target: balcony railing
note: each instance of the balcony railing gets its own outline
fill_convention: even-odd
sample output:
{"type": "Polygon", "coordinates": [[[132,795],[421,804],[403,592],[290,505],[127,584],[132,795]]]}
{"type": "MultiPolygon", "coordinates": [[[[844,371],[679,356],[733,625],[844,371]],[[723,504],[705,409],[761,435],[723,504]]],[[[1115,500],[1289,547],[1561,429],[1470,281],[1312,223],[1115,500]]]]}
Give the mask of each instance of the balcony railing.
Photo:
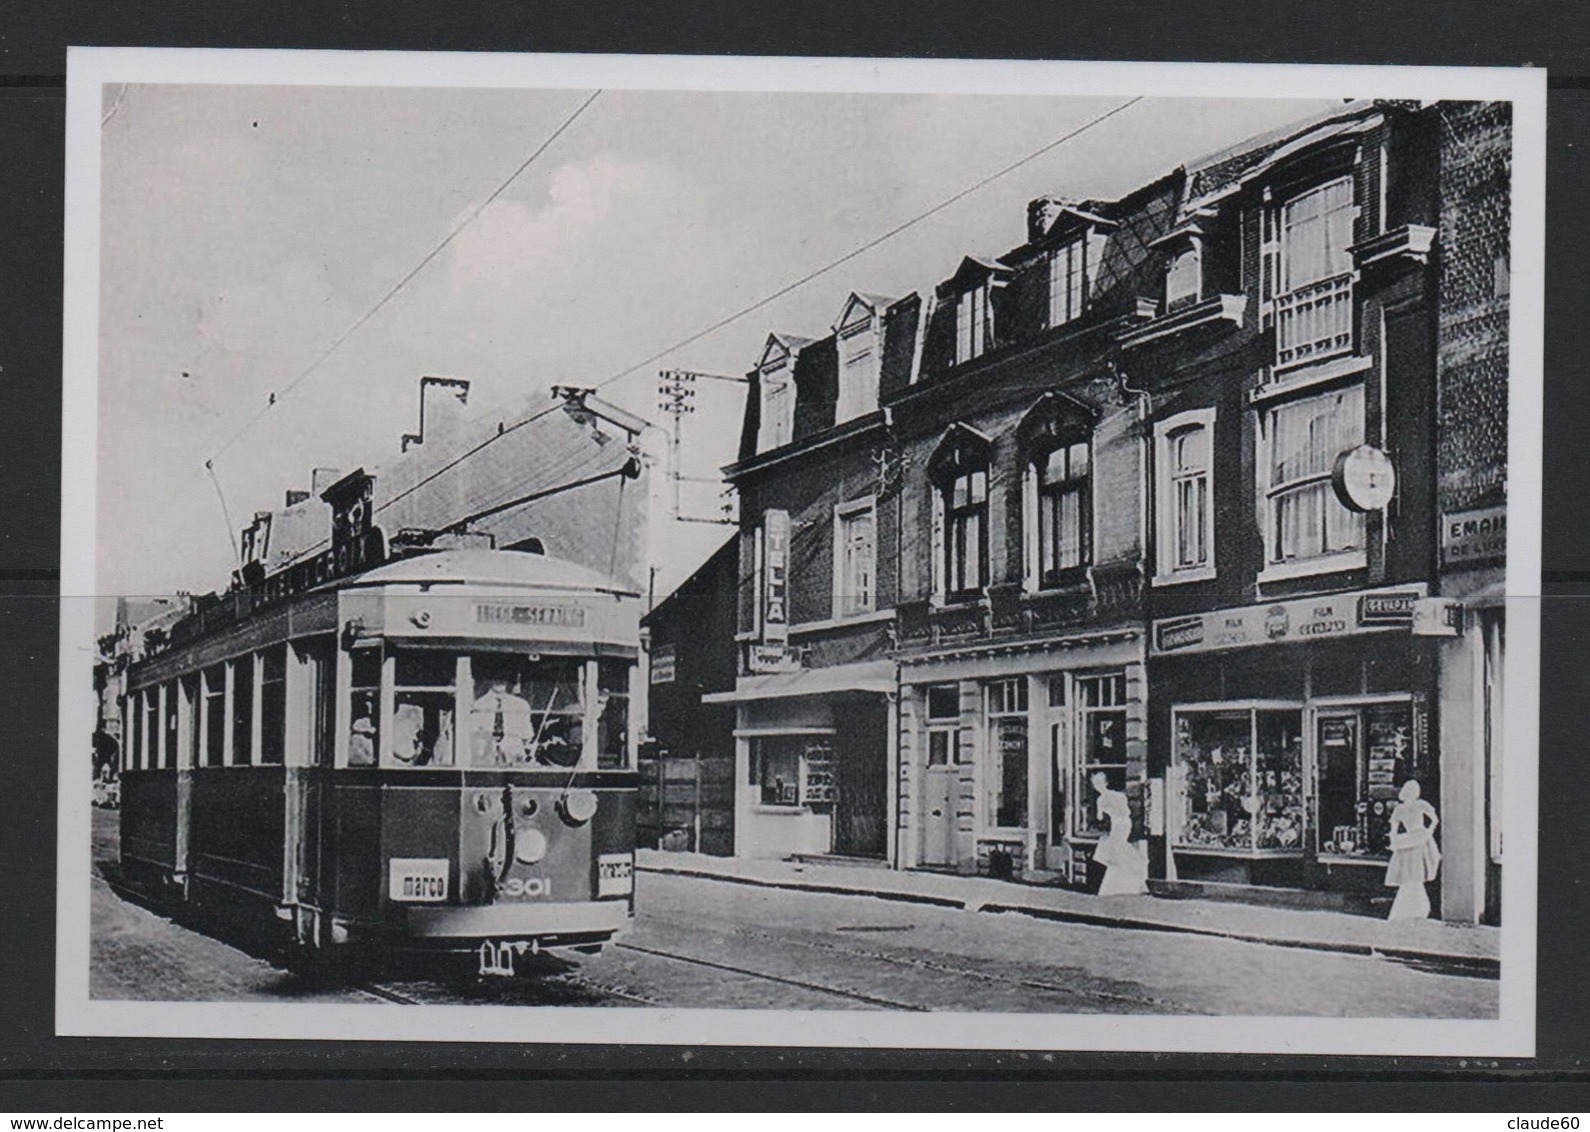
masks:
{"type": "Polygon", "coordinates": [[[1351,349],[1353,340],[1352,275],[1342,275],[1305,285],[1276,299],[1277,335],[1276,367],[1300,364],[1329,356],[1351,349]]]}

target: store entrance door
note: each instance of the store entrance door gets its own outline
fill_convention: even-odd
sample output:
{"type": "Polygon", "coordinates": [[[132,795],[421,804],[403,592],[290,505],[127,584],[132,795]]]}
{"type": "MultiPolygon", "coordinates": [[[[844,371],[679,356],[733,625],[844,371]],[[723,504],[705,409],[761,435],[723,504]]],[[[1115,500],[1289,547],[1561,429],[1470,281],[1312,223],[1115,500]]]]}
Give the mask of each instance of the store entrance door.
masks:
{"type": "Polygon", "coordinates": [[[952,795],[956,769],[951,765],[928,765],[924,779],[922,831],[923,835],[922,864],[926,866],[945,867],[955,864],[953,857],[955,816],[952,795]]]}
{"type": "Polygon", "coordinates": [[[841,855],[882,858],[886,855],[887,769],[887,733],[885,712],[863,701],[845,707],[845,723],[837,752],[832,851],[841,855]]]}
{"type": "Polygon", "coordinates": [[[1316,852],[1349,855],[1362,851],[1368,830],[1359,813],[1360,717],[1357,711],[1320,712],[1317,718],[1314,822],[1316,852]]]}

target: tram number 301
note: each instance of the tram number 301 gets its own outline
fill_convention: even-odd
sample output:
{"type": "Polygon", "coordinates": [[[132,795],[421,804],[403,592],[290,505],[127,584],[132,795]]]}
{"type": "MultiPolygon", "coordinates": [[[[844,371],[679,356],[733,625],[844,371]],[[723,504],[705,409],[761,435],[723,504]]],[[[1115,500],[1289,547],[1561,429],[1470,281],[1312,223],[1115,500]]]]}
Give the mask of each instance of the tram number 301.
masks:
{"type": "Polygon", "coordinates": [[[523,897],[527,898],[548,897],[552,892],[552,882],[550,878],[538,877],[521,878],[511,877],[498,884],[498,891],[500,895],[513,898],[523,897]]]}

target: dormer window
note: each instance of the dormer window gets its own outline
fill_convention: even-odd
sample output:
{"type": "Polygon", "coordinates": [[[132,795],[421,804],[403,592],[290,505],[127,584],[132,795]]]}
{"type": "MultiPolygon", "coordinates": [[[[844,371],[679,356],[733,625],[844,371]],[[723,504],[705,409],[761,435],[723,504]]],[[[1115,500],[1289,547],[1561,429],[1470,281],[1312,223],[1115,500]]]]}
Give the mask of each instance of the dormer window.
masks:
{"type": "Polygon", "coordinates": [[[876,411],[878,407],[882,315],[888,304],[888,299],[852,293],[834,326],[837,339],[839,368],[835,424],[876,411]]]}
{"type": "Polygon", "coordinates": [[[988,294],[986,285],[979,285],[961,294],[956,301],[956,363],[963,363],[981,355],[987,349],[987,306],[988,294]]]}
{"type": "Polygon", "coordinates": [[[794,389],[787,362],[781,362],[763,369],[760,376],[761,399],[761,425],[758,437],[758,451],[763,452],[789,444],[793,434],[794,389]]]}
{"type": "Polygon", "coordinates": [[[759,417],[756,451],[761,454],[786,445],[793,440],[796,391],[793,372],[798,349],[809,340],[770,335],[757,368],[759,403],[759,417]]]}
{"type": "Polygon", "coordinates": [[[1201,297],[1201,249],[1198,243],[1191,242],[1172,255],[1166,272],[1164,308],[1167,314],[1198,302],[1201,297]]]}
{"type": "Polygon", "coordinates": [[[1087,239],[1080,235],[1051,250],[1049,261],[1049,326],[1058,326],[1078,318],[1083,312],[1087,294],[1087,239]]]}

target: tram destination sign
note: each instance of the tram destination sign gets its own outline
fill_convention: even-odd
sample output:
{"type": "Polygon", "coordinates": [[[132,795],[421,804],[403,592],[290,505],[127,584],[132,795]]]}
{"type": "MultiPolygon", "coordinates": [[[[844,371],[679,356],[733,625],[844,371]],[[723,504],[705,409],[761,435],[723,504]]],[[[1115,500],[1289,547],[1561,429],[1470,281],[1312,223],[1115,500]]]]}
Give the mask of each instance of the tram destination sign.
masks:
{"type": "Polygon", "coordinates": [[[475,621],[485,624],[565,628],[583,628],[586,623],[586,608],[564,603],[526,603],[482,602],[475,605],[475,621]]]}
{"type": "Polygon", "coordinates": [[[1161,655],[1202,652],[1275,643],[1296,643],[1413,626],[1416,610],[1425,595],[1424,585],[1345,593],[1221,610],[1155,621],[1152,642],[1153,653],[1161,655]]]}

